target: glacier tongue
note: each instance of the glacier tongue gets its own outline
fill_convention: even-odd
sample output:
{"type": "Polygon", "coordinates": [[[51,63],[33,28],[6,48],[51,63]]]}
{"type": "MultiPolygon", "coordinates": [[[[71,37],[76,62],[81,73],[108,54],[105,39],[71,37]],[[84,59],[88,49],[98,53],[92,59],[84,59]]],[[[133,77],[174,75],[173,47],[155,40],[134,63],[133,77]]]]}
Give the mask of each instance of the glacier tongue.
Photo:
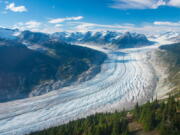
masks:
{"type": "Polygon", "coordinates": [[[153,92],[156,86],[156,79],[152,67],[148,64],[147,60],[148,58],[146,54],[150,50],[154,48],[152,47],[138,48],[122,50],[116,50],[116,51],[85,45],[83,45],[89,47],[105,52],[109,57],[102,66],[101,72],[92,79],[88,81],[61,89],[56,91],[51,92],[41,96],[5,103],[0,104],[0,135],[23,135],[31,132],[41,130],[50,127],[59,125],[75,119],[81,118],[98,112],[121,110],[125,108],[129,109],[138,102],[142,104],[153,97],[153,92]]]}

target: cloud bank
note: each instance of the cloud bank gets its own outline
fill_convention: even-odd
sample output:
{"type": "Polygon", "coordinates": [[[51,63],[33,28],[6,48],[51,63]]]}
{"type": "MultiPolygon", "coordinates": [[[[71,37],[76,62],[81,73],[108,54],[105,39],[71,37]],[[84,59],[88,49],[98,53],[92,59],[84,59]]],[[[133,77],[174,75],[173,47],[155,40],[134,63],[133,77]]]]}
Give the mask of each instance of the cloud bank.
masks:
{"type": "Polygon", "coordinates": [[[173,26],[171,27],[176,26],[180,26],[180,22],[171,22],[167,21],[163,22],[161,21],[157,21],[153,23],[155,24],[153,25],[166,26],[173,26]]]}
{"type": "Polygon", "coordinates": [[[30,30],[34,31],[35,30],[39,30],[40,27],[42,23],[37,21],[29,21],[27,22],[20,22],[14,25],[13,28],[17,28],[21,30],[30,30]]]}
{"type": "Polygon", "coordinates": [[[49,20],[49,23],[56,24],[57,23],[61,23],[67,21],[74,21],[83,19],[83,16],[76,16],[78,17],[73,17],[59,18],[49,20]]]}
{"type": "Polygon", "coordinates": [[[20,22],[13,26],[13,28],[17,28],[21,30],[29,30],[37,32],[40,32],[51,33],[63,31],[76,32],[98,31],[112,31],[125,32],[129,31],[132,32],[136,32],[146,34],[156,34],[165,32],[169,31],[180,32],[180,20],[179,22],[161,21],[157,21],[150,23],[143,24],[139,25],[131,24],[125,23],[127,24],[111,24],[113,25],[107,24],[101,24],[88,22],[72,21],[67,21],[69,22],[58,24],[60,23],[54,23],[50,24],[48,21],[43,23],[42,22],[34,21],[29,21],[27,22],[20,22]]]}
{"type": "Polygon", "coordinates": [[[111,8],[122,9],[156,9],[161,6],[169,6],[176,7],[180,8],[180,0],[113,0],[113,2],[110,6],[111,8]]]}

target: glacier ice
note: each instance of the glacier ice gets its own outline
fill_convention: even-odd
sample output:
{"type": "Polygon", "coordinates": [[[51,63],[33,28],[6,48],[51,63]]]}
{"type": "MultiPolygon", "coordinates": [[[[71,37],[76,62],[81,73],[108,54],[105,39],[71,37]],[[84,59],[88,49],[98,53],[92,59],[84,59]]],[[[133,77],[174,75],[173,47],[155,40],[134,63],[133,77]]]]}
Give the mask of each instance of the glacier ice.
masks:
{"type": "Polygon", "coordinates": [[[0,104],[0,135],[23,135],[35,131],[42,130],[42,129],[66,123],[69,121],[88,116],[97,112],[110,111],[117,110],[128,109],[138,102],[142,104],[153,97],[153,91],[156,86],[156,79],[153,72],[154,72],[150,65],[148,63],[146,53],[152,48],[137,48],[131,49],[117,50],[103,49],[101,45],[101,47],[84,45],[85,46],[105,52],[108,56],[108,58],[102,66],[101,72],[92,79],[88,81],[51,92],[44,95],[0,104]]]}

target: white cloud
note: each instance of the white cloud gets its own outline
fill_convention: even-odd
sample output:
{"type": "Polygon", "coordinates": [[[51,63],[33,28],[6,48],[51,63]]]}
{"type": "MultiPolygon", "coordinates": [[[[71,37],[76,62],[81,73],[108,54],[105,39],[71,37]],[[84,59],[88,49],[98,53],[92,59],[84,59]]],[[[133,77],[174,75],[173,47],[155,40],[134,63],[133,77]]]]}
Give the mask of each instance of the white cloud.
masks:
{"type": "Polygon", "coordinates": [[[134,27],[130,28],[130,31],[135,32],[147,34],[157,34],[169,31],[173,31],[180,32],[180,27],[174,27],[170,26],[160,25],[146,24],[148,25],[144,25],[139,27],[134,27]]]}
{"type": "Polygon", "coordinates": [[[180,32],[180,22],[159,22],[157,21],[153,23],[148,23],[139,25],[129,24],[113,24],[111,25],[99,24],[84,22],[69,22],[71,23],[65,25],[68,25],[66,30],[71,31],[81,32],[92,31],[105,31],[109,30],[112,31],[125,32],[129,31],[131,32],[135,32],[147,34],[156,34],[162,32],[171,31],[175,31],[180,32]]]}
{"type": "Polygon", "coordinates": [[[6,6],[6,10],[9,10],[15,12],[26,12],[27,10],[25,6],[15,6],[15,3],[11,3],[6,6]]]}
{"type": "Polygon", "coordinates": [[[153,9],[158,8],[158,7],[166,4],[167,3],[162,0],[113,0],[114,2],[114,4],[110,7],[114,8],[125,9],[153,9]]]}
{"type": "Polygon", "coordinates": [[[62,23],[62,22],[74,20],[75,22],[75,20],[79,20],[83,19],[83,16],[76,16],[78,17],[73,17],[59,18],[49,20],[49,23],[55,24],[56,23],[62,23]]]}
{"type": "Polygon", "coordinates": [[[77,26],[75,26],[76,31],[84,32],[89,30],[91,28],[96,26],[96,24],[90,23],[79,23],[81,24],[77,24],[77,26]]]}
{"type": "Polygon", "coordinates": [[[180,26],[180,22],[175,22],[163,21],[165,22],[161,21],[158,21],[154,22],[154,25],[167,26],[180,26]]]}
{"type": "Polygon", "coordinates": [[[38,32],[51,33],[58,32],[62,31],[61,26],[64,26],[62,25],[57,24],[53,26],[52,26],[46,23],[42,23],[37,21],[29,21],[27,22],[20,22],[16,24],[13,26],[12,27],[13,29],[17,29],[16,28],[22,31],[27,30],[33,31],[34,32],[38,32]]]}
{"type": "Polygon", "coordinates": [[[113,4],[110,6],[111,8],[124,9],[155,9],[161,6],[167,6],[180,7],[180,0],[113,0],[113,4]]]}
{"type": "Polygon", "coordinates": [[[51,33],[63,31],[76,32],[96,31],[105,31],[109,30],[110,31],[127,32],[127,31],[140,33],[149,34],[156,34],[169,31],[173,31],[180,32],[180,22],[174,22],[164,21],[166,22],[160,21],[156,21],[152,23],[148,23],[139,25],[129,24],[106,24],[99,24],[87,22],[69,22],[62,24],[53,24],[43,23],[35,21],[30,21],[26,22],[21,22],[15,25],[13,28],[17,28],[21,30],[30,30],[36,32],[40,32],[51,33]]]}
{"type": "Polygon", "coordinates": [[[13,28],[17,28],[21,30],[30,30],[35,31],[37,28],[38,30],[41,24],[40,22],[34,21],[30,21],[23,23],[24,22],[20,22],[13,26],[13,28]]]}
{"type": "Polygon", "coordinates": [[[25,23],[26,27],[30,29],[39,27],[41,24],[40,22],[34,21],[30,21],[25,23]]]}
{"type": "Polygon", "coordinates": [[[96,31],[101,30],[99,31],[110,30],[114,31],[121,30],[125,30],[130,29],[128,28],[135,26],[132,24],[121,24],[123,25],[116,24],[112,25],[98,24],[94,23],[82,22],[71,22],[67,24],[71,31],[77,31],[81,32],[92,31],[96,31]]]}
{"type": "Polygon", "coordinates": [[[170,0],[168,4],[171,6],[180,7],[180,0],[170,0]]]}

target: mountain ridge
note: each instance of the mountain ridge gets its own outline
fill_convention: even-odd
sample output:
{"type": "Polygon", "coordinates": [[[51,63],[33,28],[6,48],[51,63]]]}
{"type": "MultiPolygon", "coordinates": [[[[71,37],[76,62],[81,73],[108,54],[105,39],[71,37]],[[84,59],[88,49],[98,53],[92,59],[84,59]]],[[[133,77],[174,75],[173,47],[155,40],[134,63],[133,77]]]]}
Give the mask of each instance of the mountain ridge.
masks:
{"type": "MultiPolygon", "coordinates": [[[[12,32],[14,30],[8,29],[9,33],[10,31],[11,33],[11,35],[5,37],[5,38],[10,39],[15,39],[28,44],[40,44],[50,40],[54,41],[65,42],[73,44],[87,44],[102,45],[109,46],[115,48],[132,48],[137,47],[148,46],[154,44],[154,42],[149,40],[148,39],[144,34],[133,33],[129,32],[124,33],[112,31],[100,31],[94,32],[90,31],[84,32],[58,32],[50,34],[39,32],[34,32],[27,30],[19,32],[21,31],[16,30],[16,32],[12,32]]],[[[0,37],[1,39],[1,35],[0,37]]]]}

